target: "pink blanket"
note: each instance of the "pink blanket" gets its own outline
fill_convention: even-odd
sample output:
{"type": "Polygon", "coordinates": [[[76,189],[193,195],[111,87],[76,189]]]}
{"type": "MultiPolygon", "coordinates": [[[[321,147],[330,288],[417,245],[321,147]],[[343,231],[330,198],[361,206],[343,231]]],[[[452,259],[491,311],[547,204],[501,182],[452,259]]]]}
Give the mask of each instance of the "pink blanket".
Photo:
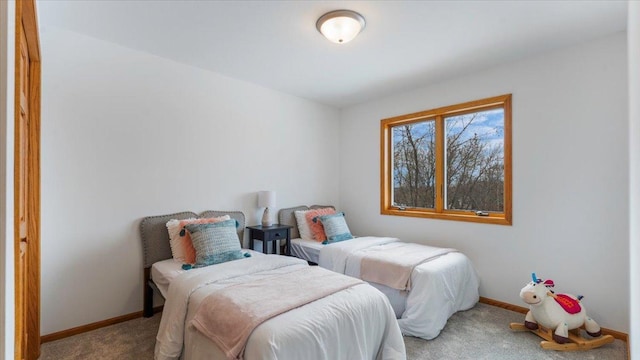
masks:
{"type": "Polygon", "coordinates": [[[416,266],[448,253],[456,251],[455,249],[434,247],[412,243],[396,242],[371,247],[363,250],[365,254],[361,260],[360,276],[363,280],[380,284],[396,289],[409,291],[411,288],[411,273],[416,266]]]}
{"type": "Polygon", "coordinates": [[[197,310],[191,324],[217,345],[226,355],[230,359],[237,359],[241,358],[248,339],[254,328],[267,320],[280,314],[363,282],[357,279],[339,274],[317,267],[310,267],[278,275],[266,274],[257,280],[230,286],[214,293],[205,298],[197,310]]]}

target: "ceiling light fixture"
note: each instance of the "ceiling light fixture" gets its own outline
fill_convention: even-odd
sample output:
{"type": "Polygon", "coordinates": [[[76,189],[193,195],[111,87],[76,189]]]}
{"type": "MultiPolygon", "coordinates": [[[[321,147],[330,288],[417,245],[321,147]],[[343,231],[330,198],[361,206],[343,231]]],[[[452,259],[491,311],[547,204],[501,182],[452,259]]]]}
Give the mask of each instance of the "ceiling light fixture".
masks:
{"type": "Polygon", "coordinates": [[[365,27],[365,20],[363,16],[356,12],[349,10],[335,10],[322,15],[318,20],[316,24],[318,31],[330,41],[339,44],[344,44],[354,39],[365,27]]]}

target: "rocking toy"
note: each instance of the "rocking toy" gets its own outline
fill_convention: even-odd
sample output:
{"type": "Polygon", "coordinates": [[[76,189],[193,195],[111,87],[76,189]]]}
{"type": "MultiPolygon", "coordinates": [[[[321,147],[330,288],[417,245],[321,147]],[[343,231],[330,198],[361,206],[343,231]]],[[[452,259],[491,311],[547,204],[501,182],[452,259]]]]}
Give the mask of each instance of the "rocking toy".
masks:
{"type": "Polygon", "coordinates": [[[551,289],[554,285],[553,281],[538,279],[532,272],[532,282],[528,283],[520,292],[520,296],[529,306],[530,311],[526,314],[524,324],[518,323],[510,323],[510,329],[517,331],[530,331],[544,339],[540,345],[544,349],[569,351],[576,350],[586,350],[599,347],[614,341],[613,336],[609,335],[602,336],[600,326],[592,319],[586,315],[586,310],[580,302],[582,296],[577,297],[569,294],[555,294],[551,289]],[[581,334],[582,326],[593,339],[586,340],[581,334]]]}

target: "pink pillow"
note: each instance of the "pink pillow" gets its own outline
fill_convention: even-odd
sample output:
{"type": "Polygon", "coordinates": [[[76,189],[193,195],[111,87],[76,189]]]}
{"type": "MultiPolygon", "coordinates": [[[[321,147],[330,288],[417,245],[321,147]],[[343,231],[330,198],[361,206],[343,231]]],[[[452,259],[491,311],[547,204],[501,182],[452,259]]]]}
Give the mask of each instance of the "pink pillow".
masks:
{"type": "Polygon", "coordinates": [[[196,259],[196,253],[191,240],[190,233],[187,231],[181,232],[186,224],[196,224],[213,223],[228,220],[230,219],[229,215],[224,215],[224,216],[212,218],[198,218],[200,219],[193,218],[182,220],[170,220],[167,224],[170,237],[170,243],[174,259],[191,264],[195,263],[196,259]]]}
{"type": "Polygon", "coordinates": [[[319,209],[314,209],[308,211],[304,214],[312,234],[315,241],[321,242],[327,240],[322,223],[319,219],[315,222],[312,220],[316,217],[324,215],[328,215],[335,214],[335,209],[331,208],[323,208],[319,209]]]}

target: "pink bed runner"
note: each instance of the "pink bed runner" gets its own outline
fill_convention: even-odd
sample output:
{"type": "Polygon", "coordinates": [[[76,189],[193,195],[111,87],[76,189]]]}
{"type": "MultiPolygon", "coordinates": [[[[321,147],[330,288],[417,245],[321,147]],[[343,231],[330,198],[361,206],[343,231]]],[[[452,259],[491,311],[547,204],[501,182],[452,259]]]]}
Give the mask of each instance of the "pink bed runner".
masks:
{"type": "Polygon", "coordinates": [[[210,295],[204,299],[196,312],[191,324],[217,345],[226,355],[228,359],[238,359],[242,357],[247,340],[254,329],[263,322],[282,313],[301,306],[363,282],[357,279],[339,274],[317,267],[310,267],[301,270],[297,269],[286,274],[270,275],[255,281],[230,286],[210,295]]]}
{"type": "Polygon", "coordinates": [[[444,248],[434,247],[412,243],[397,242],[393,242],[364,249],[365,253],[361,260],[360,276],[363,280],[380,284],[399,290],[404,290],[409,291],[411,288],[411,274],[414,268],[423,263],[434,259],[438,257],[457,250],[450,248],[444,248]]]}

